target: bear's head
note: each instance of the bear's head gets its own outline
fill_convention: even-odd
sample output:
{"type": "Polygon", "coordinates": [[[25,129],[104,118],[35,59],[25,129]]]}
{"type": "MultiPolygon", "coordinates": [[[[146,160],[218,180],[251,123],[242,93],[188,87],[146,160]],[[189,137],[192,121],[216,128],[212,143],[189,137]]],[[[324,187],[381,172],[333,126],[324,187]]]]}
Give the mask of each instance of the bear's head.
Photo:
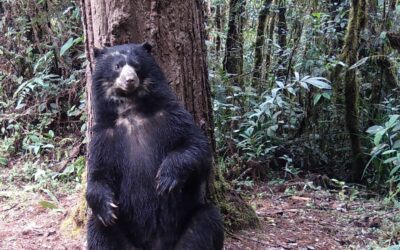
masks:
{"type": "Polygon", "coordinates": [[[107,99],[112,100],[117,100],[122,98],[139,97],[146,95],[149,91],[149,89],[154,82],[158,80],[157,78],[163,79],[163,76],[160,70],[151,54],[152,46],[147,43],[141,44],[131,44],[121,45],[100,49],[94,49],[94,53],[96,62],[93,78],[93,82],[95,91],[107,99]]]}

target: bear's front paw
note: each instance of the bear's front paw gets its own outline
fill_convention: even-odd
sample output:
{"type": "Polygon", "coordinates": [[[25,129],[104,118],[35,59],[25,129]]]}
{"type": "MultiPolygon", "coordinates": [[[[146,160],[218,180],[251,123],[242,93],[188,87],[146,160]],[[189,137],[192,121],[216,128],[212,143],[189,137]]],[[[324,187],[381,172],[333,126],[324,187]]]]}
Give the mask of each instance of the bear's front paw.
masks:
{"type": "Polygon", "coordinates": [[[170,193],[178,188],[180,182],[176,176],[170,171],[169,172],[167,168],[160,167],[156,177],[157,189],[158,194],[161,195],[165,194],[170,193]]]}
{"type": "Polygon", "coordinates": [[[92,210],[94,214],[101,223],[105,226],[109,226],[114,225],[117,219],[118,209],[117,203],[113,200],[114,194],[107,189],[103,188],[90,188],[89,186],[86,196],[87,201],[89,206],[92,210]]]}
{"type": "Polygon", "coordinates": [[[103,204],[97,212],[95,210],[94,212],[96,216],[101,222],[104,226],[111,226],[115,224],[118,218],[117,215],[118,210],[118,206],[111,200],[110,200],[103,202],[103,204]]]}

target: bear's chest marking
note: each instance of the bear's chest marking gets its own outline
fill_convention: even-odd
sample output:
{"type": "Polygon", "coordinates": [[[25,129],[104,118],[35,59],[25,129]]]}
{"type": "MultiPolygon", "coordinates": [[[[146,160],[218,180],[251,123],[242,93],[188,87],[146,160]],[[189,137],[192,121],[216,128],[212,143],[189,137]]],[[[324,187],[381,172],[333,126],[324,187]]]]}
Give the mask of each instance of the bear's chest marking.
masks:
{"type": "Polygon", "coordinates": [[[160,111],[150,116],[145,117],[132,113],[125,113],[124,115],[120,115],[118,119],[116,120],[115,124],[117,128],[121,128],[125,130],[128,136],[142,137],[146,134],[158,129],[163,125],[166,116],[164,111],[160,111]]]}
{"type": "Polygon", "coordinates": [[[129,117],[119,117],[116,121],[116,123],[115,123],[118,128],[122,128],[125,130],[128,135],[137,135],[141,133],[138,131],[144,131],[145,127],[149,123],[148,119],[143,118],[139,117],[133,117],[127,116],[129,117]]]}

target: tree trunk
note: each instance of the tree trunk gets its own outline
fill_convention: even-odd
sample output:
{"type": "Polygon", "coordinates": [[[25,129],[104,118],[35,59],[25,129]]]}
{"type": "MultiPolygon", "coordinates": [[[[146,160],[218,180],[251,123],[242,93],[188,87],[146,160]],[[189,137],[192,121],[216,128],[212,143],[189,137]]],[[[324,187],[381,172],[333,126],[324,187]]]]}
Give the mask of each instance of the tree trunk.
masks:
{"type": "Polygon", "coordinates": [[[225,52],[225,56],[223,62],[225,72],[238,79],[234,82],[242,86],[242,80],[240,79],[243,72],[243,28],[245,20],[244,16],[246,0],[230,0],[229,5],[229,13],[228,30],[226,42],[225,52]]]}
{"type": "MultiPolygon", "coordinates": [[[[268,77],[269,69],[270,69],[272,56],[271,57],[272,50],[272,46],[274,39],[274,34],[276,17],[276,13],[272,11],[271,15],[268,25],[268,31],[267,29],[268,37],[267,46],[265,58],[265,79],[269,78],[268,77]]],[[[276,5],[276,1],[278,0],[273,0],[272,2],[272,6],[276,5]]]]}
{"type": "Polygon", "coordinates": [[[270,9],[272,0],[265,0],[262,8],[259,14],[258,21],[257,33],[255,45],[254,63],[253,80],[253,87],[257,87],[260,83],[261,78],[262,74],[263,50],[263,49],[265,42],[265,29],[267,17],[269,14],[270,9]]]}
{"type": "Polygon", "coordinates": [[[215,21],[216,32],[217,32],[215,43],[216,45],[216,55],[218,61],[219,57],[219,56],[221,48],[221,41],[220,32],[222,32],[222,21],[221,8],[220,4],[217,4],[216,8],[215,21]]]}
{"type": "Polygon", "coordinates": [[[286,1],[284,0],[279,0],[279,2],[278,9],[279,7],[278,16],[278,21],[277,28],[278,28],[277,32],[278,40],[278,44],[280,47],[278,62],[280,70],[278,70],[277,74],[278,78],[283,78],[286,74],[286,69],[285,62],[283,56],[284,51],[286,48],[287,25],[286,22],[286,1]]]}
{"type": "MultiPolygon", "coordinates": [[[[81,0],[82,12],[86,42],[86,53],[89,64],[87,68],[88,120],[88,131],[90,131],[93,123],[93,113],[91,103],[91,78],[94,68],[94,62],[93,47],[112,46],[127,43],[140,43],[146,41],[153,45],[152,52],[169,81],[172,88],[188,110],[192,113],[197,123],[208,136],[213,152],[215,152],[215,144],[210,89],[207,70],[203,8],[203,2],[199,0],[189,0],[168,1],[154,0],[150,1],[144,0],[129,1],[123,0],[116,2],[112,0],[97,1],[93,0],[81,0]]],[[[221,177],[216,170],[218,183],[212,179],[209,191],[212,196],[222,198],[217,203],[230,203],[222,192],[224,192],[224,185],[219,184],[221,177]]],[[[77,214],[84,216],[82,210],[85,206],[80,205],[72,216],[75,226],[82,226],[86,218],[78,218],[77,214]]],[[[232,207],[241,207],[250,214],[255,214],[242,200],[240,206],[238,202],[232,207]]]]}
{"type": "MultiPolygon", "coordinates": [[[[345,103],[345,117],[346,127],[349,133],[353,158],[352,171],[352,177],[353,181],[360,182],[362,178],[363,171],[365,166],[361,149],[361,145],[359,123],[359,112],[358,108],[359,90],[359,86],[356,77],[356,69],[345,71],[344,81],[345,103]]],[[[346,34],[342,56],[342,60],[346,62],[346,64],[350,66],[354,64],[358,61],[358,47],[360,40],[360,33],[366,22],[366,0],[352,0],[352,4],[350,12],[350,16],[346,34]]]]}
{"type": "MultiPolygon", "coordinates": [[[[93,64],[92,47],[101,47],[134,42],[138,43],[146,41],[152,44],[155,57],[163,70],[172,87],[186,107],[193,115],[196,121],[206,132],[212,143],[214,141],[211,104],[206,59],[205,34],[203,25],[203,6],[201,1],[177,1],[171,2],[154,0],[150,1],[142,0],[117,2],[109,0],[99,2],[95,1],[84,0],[83,10],[86,26],[88,61],[93,64]]],[[[92,68],[88,73],[90,78],[92,68]]]]}

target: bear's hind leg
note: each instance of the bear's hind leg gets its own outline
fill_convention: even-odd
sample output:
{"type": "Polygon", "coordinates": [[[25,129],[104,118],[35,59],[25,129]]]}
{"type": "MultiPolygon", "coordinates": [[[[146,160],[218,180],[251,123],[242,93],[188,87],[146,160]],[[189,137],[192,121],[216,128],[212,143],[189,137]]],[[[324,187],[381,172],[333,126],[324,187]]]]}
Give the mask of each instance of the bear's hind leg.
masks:
{"type": "Polygon", "coordinates": [[[92,214],[88,222],[87,241],[89,250],[121,250],[126,249],[126,241],[119,231],[119,230],[115,225],[113,226],[106,227],[92,214]]]}
{"type": "Polygon", "coordinates": [[[219,250],[223,249],[223,243],[224,237],[223,224],[221,216],[218,210],[214,206],[210,205],[203,205],[199,208],[198,208],[190,220],[187,227],[184,232],[183,232],[174,249],[179,250],[219,250]]]}

